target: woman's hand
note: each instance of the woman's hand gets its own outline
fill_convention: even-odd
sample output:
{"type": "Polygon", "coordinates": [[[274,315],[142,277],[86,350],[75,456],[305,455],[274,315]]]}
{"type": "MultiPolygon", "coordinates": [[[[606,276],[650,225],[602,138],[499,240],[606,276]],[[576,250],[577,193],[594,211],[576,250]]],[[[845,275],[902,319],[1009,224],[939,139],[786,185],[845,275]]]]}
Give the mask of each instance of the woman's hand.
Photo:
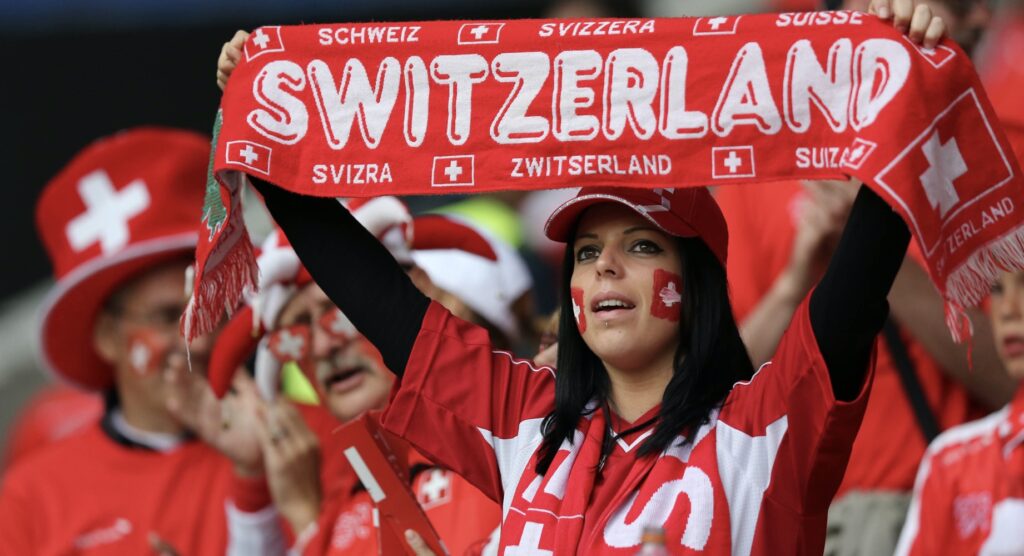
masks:
{"type": "Polygon", "coordinates": [[[939,17],[933,14],[931,8],[921,0],[872,0],[868,12],[884,19],[892,19],[895,27],[901,31],[906,33],[913,42],[928,48],[934,48],[947,32],[946,23],[939,17]]]}
{"type": "Polygon", "coordinates": [[[320,482],[320,452],[318,439],[306,424],[294,406],[283,398],[279,398],[262,413],[257,420],[257,429],[262,448],[267,481],[274,503],[280,513],[289,523],[297,535],[318,519],[322,497],[320,482]]]}
{"type": "Polygon", "coordinates": [[[222,91],[226,88],[227,81],[233,71],[237,66],[241,58],[243,46],[249,35],[247,31],[238,30],[229,42],[224,43],[217,64],[217,85],[222,91]]]}

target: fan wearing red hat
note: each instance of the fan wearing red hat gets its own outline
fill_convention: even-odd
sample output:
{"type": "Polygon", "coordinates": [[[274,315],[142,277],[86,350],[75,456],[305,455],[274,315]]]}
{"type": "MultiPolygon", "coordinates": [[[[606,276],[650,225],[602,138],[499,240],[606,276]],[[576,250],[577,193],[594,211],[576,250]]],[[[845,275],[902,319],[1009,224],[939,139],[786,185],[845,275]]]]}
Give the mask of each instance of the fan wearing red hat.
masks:
{"type": "MultiPolygon", "coordinates": [[[[298,538],[292,551],[303,554],[370,554],[378,552],[371,494],[363,488],[336,444],[344,440],[337,432],[338,424],[348,422],[369,411],[385,407],[394,379],[376,350],[309,277],[284,235],[276,230],[266,240],[259,251],[260,291],[250,301],[250,310],[239,312],[218,339],[209,378],[216,392],[226,391],[228,376],[253,343],[253,321],[263,338],[256,338],[256,379],[265,398],[276,398],[281,367],[295,361],[314,385],[323,408],[277,400],[259,421],[268,481],[275,504],[298,538]]],[[[496,287],[500,282],[495,248],[472,228],[436,215],[413,220],[403,203],[392,196],[350,201],[347,205],[359,222],[379,240],[422,289],[452,305],[458,300],[437,288],[414,261],[425,256],[430,264],[441,263],[440,257],[482,273],[496,287]],[[486,272],[488,261],[493,273],[486,272]]],[[[415,453],[409,454],[411,484],[427,516],[454,555],[480,548],[500,522],[500,508],[464,480],[415,453]]],[[[509,314],[507,303],[491,312],[509,314]]]]}
{"type": "MultiPolygon", "coordinates": [[[[379,350],[388,368],[400,376],[382,423],[436,463],[457,472],[503,506],[499,554],[635,554],[644,527],[661,527],[670,550],[681,553],[748,554],[821,554],[824,542],[827,508],[842,476],[863,413],[872,376],[874,340],[888,313],[886,297],[910,240],[906,225],[877,195],[862,187],[828,270],[794,316],[771,361],[755,373],[731,314],[725,268],[728,238],[725,220],[707,190],[586,188],[552,214],[547,226],[548,237],[565,242],[557,372],[494,350],[485,329],[458,319],[419,292],[383,248],[345,209],[328,200],[306,197],[254,180],[273,216],[320,287],[379,350]]],[[[919,17],[902,22],[919,38],[930,25],[942,28],[925,6],[918,6],[919,17]]],[[[912,2],[897,0],[902,14],[912,2]]]]}
{"type": "Polygon", "coordinates": [[[37,227],[55,268],[57,283],[44,302],[41,321],[41,357],[47,371],[82,390],[105,393],[106,407],[101,420],[21,461],[5,475],[0,496],[0,554],[142,554],[169,547],[183,554],[224,554],[229,549],[256,555],[282,546],[280,535],[266,532],[277,518],[258,472],[258,448],[246,446],[244,428],[220,435],[218,447],[234,459],[234,463],[206,443],[196,441],[166,400],[180,398],[200,384],[209,341],[193,343],[191,360],[197,372],[189,376],[177,324],[185,301],[185,274],[198,239],[193,224],[199,209],[209,152],[209,140],[191,132],[145,127],[120,133],[89,145],[46,186],[37,206],[37,227]]]}

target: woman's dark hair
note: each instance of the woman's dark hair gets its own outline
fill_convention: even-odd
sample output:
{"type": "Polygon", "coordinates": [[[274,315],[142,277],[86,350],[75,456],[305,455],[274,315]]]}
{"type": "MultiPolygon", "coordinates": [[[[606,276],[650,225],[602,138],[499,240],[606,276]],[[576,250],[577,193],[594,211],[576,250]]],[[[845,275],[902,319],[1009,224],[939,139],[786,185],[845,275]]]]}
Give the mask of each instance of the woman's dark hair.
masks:
{"type": "MultiPolygon", "coordinates": [[[[637,453],[641,456],[661,453],[682,433],[685,443],[691,441],[694,432],[707,421],[711,411],[720,404],[736,382],[750,379],[753,367],[736,325],[729,300],[725,268],[700,238],[674,238],[680,251],[683,267],[683,306],[679,332],[680,341],[674,360],[674,374],[665,390],[653,434],[644,441],[637,453]]],[[[566,247],[561,280],[561,310],[554,410],[545,418],[542,429],[544,435],[535,469],[541,476],[546,473],[563,441],[572,442],[579,419],[589,411],[608,410],[610,381],[601,361],[584,342],[574,320],[569,285],[575,262],[573,246],[570,241],[566,247]],[[587,407],[591,401],[597,401],[597,406],[587,407]]],[[[610,453],[614,440],[609,429],[603,438],[602,455],[610,453]]]]}

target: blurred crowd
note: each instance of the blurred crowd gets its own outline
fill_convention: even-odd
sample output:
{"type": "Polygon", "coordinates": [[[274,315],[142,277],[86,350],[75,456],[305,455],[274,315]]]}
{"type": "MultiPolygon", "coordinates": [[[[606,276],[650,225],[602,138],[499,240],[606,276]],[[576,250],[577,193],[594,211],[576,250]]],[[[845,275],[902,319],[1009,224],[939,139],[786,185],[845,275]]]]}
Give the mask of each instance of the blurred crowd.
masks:
{"type": "MultiPolygon", "coordinates": [[[[41,307],[41,361],[52,379],[20,412],[3,445],[0,503],[0,554],[371,554],[396,550],[431,555],[430,540],[413,535],[398,549],[381,535],[380,494],[347,454],[356,429],[375,434],[374,418],[388,404],[396,380],[383,357],[318,285],[279,227],[257,238],[260,289],[216,332],[185,345],[178,324],[188,298],[203,189],[182,185],[206,182],[210,139],[192,132],[147,126],[99,139],[76,156],[42,190],[37,206],[37,229],[52,263],[56,282],[41,307]]],[[[1024,554],[1024,315],[1024,274],[1006,274],[980,309],[972,309],[973,342],[958,345],[950,338],[940,295],[931,285],[920,249],[912,244],[888,296],[890,315],[878,340],[874,382],[845,473],[829,511],[824,553],[836,556],[899,554],[1024,554]]],[[[390,197],[345,201],[347,210],[385,246],[419,290],[456,316],[485,330],[492,346],[541,367],[557,365],[559,316],[556,283],[564,248],[541,233],[548,215],[577,192],[562,190],[477,196],[442,204],[390,197]]],[[[857,183],[793,181],[766,188],[721,187],[712,192],[729,226],[728,281],[735,321],[755,369],[771,359],[800,305],[827,268],[857,195],[857,183]]],[[[971,54],[1019,157],[1024,156],[1024,65],[1024,2],[979,0],[926,0],[964,50],[971,54]]],[[[451,554],[495,554],[505,509],[475,485],[391,433],[379,433],[377,447],[390,457],[393,469],[451,554]]],[[[570,0],[553,5],[548,17],[637,17],[649,4],[570,0]]],[[[775,0],[767,10],[867,9],[868,0],[847,0],[823,6],[811,0],[775,0]]]]}

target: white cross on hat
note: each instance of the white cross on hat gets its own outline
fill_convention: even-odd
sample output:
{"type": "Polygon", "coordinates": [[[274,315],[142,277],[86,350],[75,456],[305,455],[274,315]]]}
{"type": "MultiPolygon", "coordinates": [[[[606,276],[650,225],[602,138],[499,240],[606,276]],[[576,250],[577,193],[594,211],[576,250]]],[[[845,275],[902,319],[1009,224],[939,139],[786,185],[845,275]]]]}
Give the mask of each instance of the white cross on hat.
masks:
{"type": "Polygon", "coordinates": [[[103,254],[115,252],[125,246],[129,240],[130,232],[128,224],[131,219],[145,211],[150,206],[150,195],[144,180],[135,179],[118,192],[105,171],[97,170],[81,178],[77,185],[78,192],[86,207],[86,211],[72,219],[67,225],[65,232],[71,247],[76,251],[82,251],[99,241],[103,254]]]}

